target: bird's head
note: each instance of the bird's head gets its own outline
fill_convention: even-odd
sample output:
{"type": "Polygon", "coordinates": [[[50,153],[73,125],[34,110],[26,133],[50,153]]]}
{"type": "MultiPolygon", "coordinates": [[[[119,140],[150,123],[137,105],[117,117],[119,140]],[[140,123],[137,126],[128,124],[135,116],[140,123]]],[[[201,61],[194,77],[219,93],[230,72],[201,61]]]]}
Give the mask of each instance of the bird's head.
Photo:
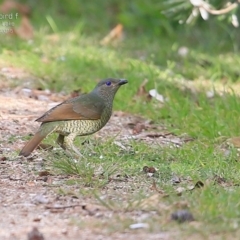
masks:
{"type": "Polygon", "coordinates": [[[96,92],[97,92],[98,95],[103,98],[106,99],[106,98],[113,99],[116,93],[120,87],[120,86],[125,84],[129,82],[125,79],[117,79],[110,78],[102,80],[98,83],[93,91],[96,92]]]}

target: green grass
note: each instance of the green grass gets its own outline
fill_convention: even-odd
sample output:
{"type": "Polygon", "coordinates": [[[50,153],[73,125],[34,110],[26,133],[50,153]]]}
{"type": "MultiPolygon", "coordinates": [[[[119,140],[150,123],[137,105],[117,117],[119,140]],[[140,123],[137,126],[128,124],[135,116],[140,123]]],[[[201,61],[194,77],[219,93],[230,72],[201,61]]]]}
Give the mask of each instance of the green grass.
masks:
{"type": "MultiPolygon", "coordinates": [[[[112,209],[128,213],[139,209],[133,202],[146,200],[153,192],[151,188],[153,179],[159,189],[163,190],[168,197],[161,199],[168,209],[160,213],[157,204],[153,209],[160,214],[154,217],[154,221],[148,220],[151,227],[149,231],[159,231],[157,224],[162,224],[164,230],[171,231],[179,231],[190,236],[194,231],[203,236],[210,234],[217,235],[232,234],[240,224],[239,189],[240,169],[237,149],[227,147],[224,143],[227,138],[239,135],[239,125],[240,99],[234,92],[221,95],[216,92],[213,98],[207,98],[206,92],[213,82],[223,83],[227,79],[233,83],[239,81],[239,71],[238,64],[240,60],[238,54],[228,53],[223,53],[219,56],[201,50],[205,46],[198,46],[184,58],[178,57],[177,50],[181,45],[177,43],[172,43],[167,39],[163,39],[161,47],[156,39],[152,44],[147,37],[141,38],[137,35],[131,39],[126,38],[118,47],[108,46],[104,47],[99,44],[101,38],[94,35],[85,36],[82,32],[82,24],[76,25],[71,32],[61,31],[58,23],[53,37],[51,27],[40,28],[36,33],[34,41],[23,41],[11,38],[1,39],[2,46],[0,66],[11,66],[23,68],[37,79],[32,83],[35,88],[48,88],[54,91],[61,91],[67,93],[79,88],[84,92],[90,91],[99,79],[107,77],[117,77],[129,79],[129,83],[117,93],[113,108],[140,115],[153,120],[158,124],[164,124],[168,130],[180,136],[186,134],[195,139],[179,148],[163,147],[152,148],[145,144],[132,140],[130,143],[134,152],[123,152],[113,143],[113,139],[99,142],[89,148],[81,146],[81,139],[76,141],[76,145],[83,150],[83,154],[88,158],[77,161],[65,156],[61,150],[43,154],[51,168],[58,173],[75,176],[74,180],[66,180],[66,185],[79,185],[79,191],[74,194],[89,196],[102,204],[100,197],[103,191],[108,190],[109,196],[103,201],[112,209]],[[201,226],[197,227],[166,222],[172,211],[176,209],[179,202],[185,202],[201,226]],[[146,90],[154,88],[168,100],[162,105],[153,99],[148,103],[143,96],[136,96],[139,87],[144,79],[148,79],[146,90]],[[195,81],[200,79],[209,82],[209,87],[199,88],[195,91],[183,87],[182,79],[195,81]],[[149,178],[142,170],[144,166],[152,166],[157,169],[157,174],[149,178]],[[202,181],[205,187],[189,191],[188,187],[198,181],[202,181]],[[172,184],[171,180],[173,175],[178,175],[182,181],[178,184],[172,184]],[[182,187],[186,190],[179,197],[177,193],[177,187],[182,187]],[[124,197],[120,190],[114,191],[123,181],[124,197]],[[113,200],[110,196],[116,194],[120,200],[113,200]],[[224,181],[219,183],[215,180],[220,176],[224,181]]],[[[128,217],[120,223],[116,221],[105,223],[109,228],[116,230],[120,224],[121,231],[125,231],[131,221],[128,217]]],[[[24,79],[19,79],[16,85],[25,85],[24,79]]],[[[59,194],[68,194],[63,187],[59,190],[59,194]]],[[[47,141],[51,142],[54,137],[50,137],[47,141]]],[[[106,28],[101,33],[102,37],[105,33],[106,28]]],[[[213,41],[211,37],[211,45],[215,45],[213,41]]],[[[14,137],[8,140],[13,141],[14,137]]]]}
{"type": "MultiPolygon", "coordinates": [[[[143,144],[134,143],[133,148],[136,153],[122,153],[117,146],[110,142],[102,143],[96,143],[94,150],[95,154],[79,161],[73,160],[62,156],[60,157],[53,156],[53,153],[48,153],[47,159],[49,164],[64,174],[75,176],[75,179],[66,182],[66,184],[75,185],[79,188],[79,192],[73,193],[78,196],[82,196],[80,195],[95,197],[97,202],[105,207],[110,211],[127,214],[132,212],[144,210],[157,212],[160,214],[151,219],[149,218],[145,221],[150,224],[152,232],[158,232],[159,228],[158,224],[161,223],[164,230],[169,231],[178,228],[175,224],[166,224],[166,220],[174,210],[181,208],[186,205],[189,210],[193,213],[195,219],[203,225],[202,228],[191,226],[181,231],[189,233],[198,231],[204,235],[213,233],[219,235],[236,231],[236,227],[239,223],[239,176],[240,168],[237,160],[238,158],[236,150],[232,149],[230,155],[225,156],[219,148],[219,146],[207,141],[203,142],[197,140],[183,146],[182,148],[177,148],[171,149],[167,147],[159,148],[151,148],[143,144]],[[148,197],[155,193],[150,188],[155,180],[157,188],[164,192],[168,197],[162,198],[157,203],[148,201],[148,197]],[[152,166],[157,169],[157,173],[152,177],[147,177],[143,170],[143,166],[152,166]],[[205,186],[190,191],[189,188],[194,185],[197,181],[202,181],[205,186]],[[172,184],[171,178],[175,175],[181,178],[180,184],[172,184]],[[102,201],[100,197],[107,191],[107,197],[102,201]],[[180,187],[184,189],[179,197],[178,190],[180,187]],[[147,201],[146,206],[142,207],[141,202],[147,201]],[[103,158],[99,158],[102,154],[103,158]]],[[[121,226],[122,231],[127,230],[129,220],[126,216],[122,221],[123,226],[121,226]]],[[[112,223],[107,223],[107,229],[115,228],[120,224],[113,221],[112,223]]],[[[82,148],[86,157],[93,150],[82,148]]]]}

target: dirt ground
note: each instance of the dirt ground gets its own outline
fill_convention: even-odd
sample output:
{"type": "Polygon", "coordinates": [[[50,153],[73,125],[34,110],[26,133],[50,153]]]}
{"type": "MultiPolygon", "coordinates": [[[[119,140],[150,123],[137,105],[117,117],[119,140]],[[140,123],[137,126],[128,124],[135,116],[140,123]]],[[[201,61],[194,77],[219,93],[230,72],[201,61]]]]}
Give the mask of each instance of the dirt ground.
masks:
{"type": "MultiPolygon", "coordinates": [[[[24,142],[23,137],[35,131],[40,124],[33,121],[47,110],[66,98],[60,94],[56,95],[50,93],[46,91],[32,91],[22,88],[8,89],[3,86],[0,92],[0,201],[1,208],[0,221],[0,240],[17,240],[29,239],[33,240],[44,239],[49,239],[53,240],[62,239],[130,239],[173,239],[168,232],[162,232],[151,234],[140,229],[124,231],[106,231],[102,228],[104,221],[111,221],[112,215],[116,214],[97,203],[91,198],[59,195],[58,188],[63,185],[64,178],[71,178],[71,176],[46,176],[40,174],[43,169],[44,162],[42,158],[38,157],[27,159],[23,157],[18,157],[15,151],[19,151],[23,146],[24,142]],[[100,220],[102,221],[102,225],[98,226],[100,220]],[[35,226],[38,230],[33,230],[35,226]]],[[[179,145],[182,145],[182,140],[168,133],[162,128],[159,136],[155,135],[160,133],[153,127],[152,123],[144,119],[121,112],[115,112],[110,121],[105,128],[95,135],[98,137],[104,137],[120,132],[119,138],[127,138],[132,137],[141,139],[150,143],[157,140],[162,144],[169,144],[169,142],[179,145]],[[150,129],[147,133],[143,130],[150,129]]],[[[69,186],[69,191],[73,191],[78,187],[74,186],[69,186]]],[[[120,142],[116,139],[116,144],[122,147],[120,142]]],[[[140,217],[136,212],[136,218],[140,217]]]]}

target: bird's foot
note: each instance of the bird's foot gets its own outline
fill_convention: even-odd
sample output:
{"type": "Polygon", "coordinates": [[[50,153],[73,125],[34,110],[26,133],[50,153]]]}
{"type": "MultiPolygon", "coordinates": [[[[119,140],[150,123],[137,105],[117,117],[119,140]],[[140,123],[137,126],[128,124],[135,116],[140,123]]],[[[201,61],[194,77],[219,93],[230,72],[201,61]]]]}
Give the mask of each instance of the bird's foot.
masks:
{"type": "Polygon", "coordinates": [[[68,156],[73,157],[77,157],[77,159],[81,158],[85,158],[79,151],[73,143],[73,141],[76,136],[76,134],[72,133],[65,137],[65,141],[64,142],[64,137],[63,135],[59,135],[58,139],[57,140],[57,141],[60,145],[65,151],[68,156]],[[73,152],[69,150],[71,150],[72,148],[73,152]]]}
{"type": "Polygon", "coordinates": [[[77,159],[83,158],[86,159],[86,157],[79,152],[75,146],[74,148],[71,148],[75,151],[70,151],[69,149],[65,149],[65,151],[66,155],[72,158],[77,159]]]}

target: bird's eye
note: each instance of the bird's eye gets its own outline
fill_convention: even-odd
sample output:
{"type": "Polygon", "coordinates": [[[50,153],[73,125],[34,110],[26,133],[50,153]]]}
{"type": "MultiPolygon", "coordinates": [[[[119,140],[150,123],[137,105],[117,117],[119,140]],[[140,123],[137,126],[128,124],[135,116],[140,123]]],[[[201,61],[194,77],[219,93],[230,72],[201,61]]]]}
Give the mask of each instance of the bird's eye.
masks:
{"type": "Polygon", "coordinates": [[[111,84],[111,81],[107,81],[106,84],[108,86],[112,85],[111,84]]]}

